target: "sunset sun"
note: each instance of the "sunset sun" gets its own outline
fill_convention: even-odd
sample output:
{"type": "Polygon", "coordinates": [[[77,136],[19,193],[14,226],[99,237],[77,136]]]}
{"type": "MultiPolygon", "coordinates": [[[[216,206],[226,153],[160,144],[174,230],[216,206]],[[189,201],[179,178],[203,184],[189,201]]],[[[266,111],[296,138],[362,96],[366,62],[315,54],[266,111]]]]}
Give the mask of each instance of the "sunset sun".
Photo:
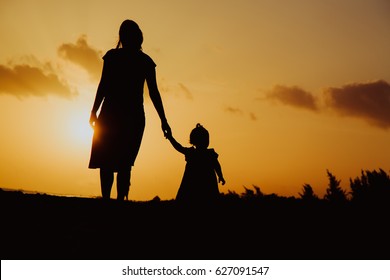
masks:
{"type": "Polygon", "coordinates": [[[89,121],[89,115],[87,110],[82,110],[84,111],[79,110],[81,111],[75,111],[71,116],[70,115],[67,123],[68,125],[67,130],[69,134],[70,139],[76,144],[84,147],[88,147],[91,143],[91,141],[93,133],[93,129],[89,124],[88,119],[89,121]]]}

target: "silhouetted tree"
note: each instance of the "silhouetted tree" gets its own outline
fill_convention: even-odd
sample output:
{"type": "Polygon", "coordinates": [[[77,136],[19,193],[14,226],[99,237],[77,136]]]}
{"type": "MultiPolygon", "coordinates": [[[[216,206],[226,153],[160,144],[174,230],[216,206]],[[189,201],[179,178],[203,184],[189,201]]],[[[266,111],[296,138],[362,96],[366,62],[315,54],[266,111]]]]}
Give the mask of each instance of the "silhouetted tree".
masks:
{"type": "Polygon", "coordinates": [[[352,201],[356,202],[360,202],[371,199],[368,197],[370,196],[369,191],[368,179],[364,171],[362,169],[361,176],[362,177],[356,177],[353,181],[350,177],[351,199],[352,201]]]}
{"type": "Polygon", "coordinates": [[[375,196],[381,197],[386,196],[384,197],[388,197],[390,193],[390,177],[384,170],[380,169],[379,168],[379,172],[375,170],[371,172],[370,171],[366,171],[367,176],[368,180],[368,183],[373,192],[375,196]]]}
{"type": "Polygon", "coordinates": [[[341,181],[336,179],[336,177],[328,170],[327,169],[327,173],[329,180],[328,188],[326,189],[326,193],[324,197],[324,199],[332,203],[339,204],[340,204],[344,203],[348,201],[346,194],[346,191],[344,190],[340,187],[340,183],[341,181]]]}
{"type": "Polygon", "coordinates": [[[381,201],[384,202],[390,200],[390,177],[384,170],[380,169],[378,170],[370,171],[366,170],[361,172],[361,176],[354,179],[354,180],[350,179],[350,185],[351,191],[352,201],[357,202],[377,202],[381,201]]]}
{"type": "Polygon", "coordinates": [[[305,201],[317,201],[319,199],[317,195],[314,192],[310,184],[304,184],[302,189],[302,193],[299,193],[301,199],[305,201]]]}

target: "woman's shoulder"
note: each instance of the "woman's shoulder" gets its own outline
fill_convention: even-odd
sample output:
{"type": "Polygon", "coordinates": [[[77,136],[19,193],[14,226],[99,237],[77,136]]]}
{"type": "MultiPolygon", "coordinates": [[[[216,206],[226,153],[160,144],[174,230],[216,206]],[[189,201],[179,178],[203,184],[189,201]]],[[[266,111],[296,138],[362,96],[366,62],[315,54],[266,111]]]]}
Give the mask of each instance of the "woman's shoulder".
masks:
{"type": "Polygon", "coordinates": [[[123,48],[113,48],[109,50],[108,50],[103,57],[123,56],[132,56],[132,57],[136,56],[141,57],[145,59],[151,59],[148,55],[141,51],[136,51],[136,52],[123,48]]]}
{"type": "Polygon", "coordinates": [[[103,60],[107,62],[108,61],[114,61],[121,60],[119,61],[125,60],[130,58],[135,59],[135,60],[149,68],[152,68],[156,66],[156,65],[152,58],[147,54],[142,51],[136,52],[129,52],[129,51],[122,48],[118,48],[120,49],[111,49],[107,51],[103,57],[103,60]]]}
{"type": "Polygon", "coordinates": [[[108,50],[104,55],[103,58],[104,60],[111,59],[118,53],[118,49],[112,49],[108,50]]]}
{"type": "Polygon", "coordinates": [[[147,64],[149,64],[153,66],[156,66],[156,64],[152,58],[147,54],[142,51],[140,51],[140,56],[145,60],[147,64]]]}

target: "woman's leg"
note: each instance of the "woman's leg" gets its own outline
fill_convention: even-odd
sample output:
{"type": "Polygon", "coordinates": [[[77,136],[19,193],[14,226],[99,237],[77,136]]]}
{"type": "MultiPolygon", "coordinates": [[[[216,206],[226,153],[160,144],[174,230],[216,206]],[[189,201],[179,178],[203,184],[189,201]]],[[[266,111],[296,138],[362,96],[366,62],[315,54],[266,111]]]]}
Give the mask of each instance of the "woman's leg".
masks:
{"type": "Polygon", "coordinates": [[[100,176],[101,188],[102,196],[104,200],[109,200],[110,198],[111,189],[113,184],[114,176],[114,172],[110,169],[104,168],[100,168],[100,176]]]}
{"type": "Polygon", "coordinates": [[[131,168],[131,167],[127,169],[123,169],[117,172],[117,194],[118,192],[117,200],[124,200],[126,196],[126,200],[128,200],[128,195],[130,186],[131,168]]]}

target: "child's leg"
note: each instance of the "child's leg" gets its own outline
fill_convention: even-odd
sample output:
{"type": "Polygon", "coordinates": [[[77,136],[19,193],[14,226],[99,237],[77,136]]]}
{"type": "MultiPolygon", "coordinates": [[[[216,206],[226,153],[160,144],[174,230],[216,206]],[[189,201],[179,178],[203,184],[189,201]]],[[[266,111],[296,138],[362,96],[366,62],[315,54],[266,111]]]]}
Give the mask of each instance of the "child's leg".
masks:
{"type": "Polygon", "coordinates": [[[118,171],[117,176],[117,192],[118,194],[117,199],[120,200],[124,200],[125,196],[127,201],[128,199],[128,195],[130,186],[131,168],[129,169],[125,169],[118,171]]]}
{"type": "Polygon", "coordinates": [[[104,200],[109,200],[112,186],[114,178],[114,173],[112,170],[105,168],[100,168],[100,174],[101,188],[102,196],[104,200]]]}

